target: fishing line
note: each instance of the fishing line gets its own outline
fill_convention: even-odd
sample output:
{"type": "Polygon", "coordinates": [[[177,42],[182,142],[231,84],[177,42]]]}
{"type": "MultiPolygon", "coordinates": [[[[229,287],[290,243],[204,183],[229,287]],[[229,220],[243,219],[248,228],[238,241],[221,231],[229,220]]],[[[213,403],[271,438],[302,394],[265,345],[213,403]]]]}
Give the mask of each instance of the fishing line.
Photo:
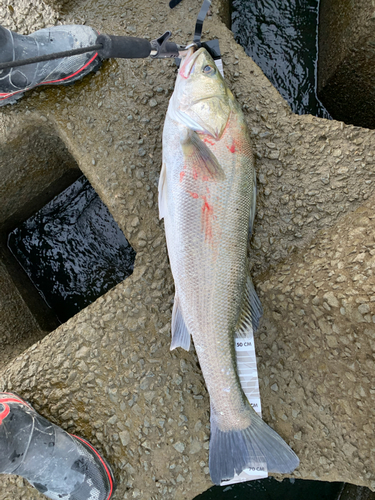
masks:
{"type": "Polygon", "coordinates": [[[89,52],[97,51],[103,48],[103,44],[96,44],[91,46],[79,48],[57,53],[47,54],[35,57],[22,60],[15,61],[11,61],[0,63],[0,71],[6,69],[38,63],[57,59],[77,55],[83,54],[89,52]]]}
{"type": "Polygon", "coordinates": [[[211,0],[204,0],[200,11],[198,15],[195,27],[195,32],[193,40],[194,43],[200,43],[202,33],[203,23],[211,5],[211,0]]]}
{"type": "MultiPolygon", "coordinates": [[[[200,44],[202,32],[203,24],[204,21],[211,5],[211,0],[204,0],[197,18],[194,35],[193,42],[193,43],[200,44]]],[[[172,9],[178,5],[182,0],[171,0],[169,4],[170,8],[172,9]]]]}
{"type": "MultiPolygon", "coordinates": [[[[221,53],[218,39],[210,40],[206,42],[201,42],[203,23],[208,13],[209,9],[211,5],[211,0],[204,0],[198,15],[195,27],[194,36],[192,45],[196,45],[197,48],[203,47],[207,50],[214,60],[220,71],[223,76],[223,69],[221,57],[221,53]]],[[[183,0],[171,0],[170,5],[171,9],[172,8],[179,4],[183,0]]],[[[182,59],[176,58],[175,61],[178,68],[182,59]]]]}

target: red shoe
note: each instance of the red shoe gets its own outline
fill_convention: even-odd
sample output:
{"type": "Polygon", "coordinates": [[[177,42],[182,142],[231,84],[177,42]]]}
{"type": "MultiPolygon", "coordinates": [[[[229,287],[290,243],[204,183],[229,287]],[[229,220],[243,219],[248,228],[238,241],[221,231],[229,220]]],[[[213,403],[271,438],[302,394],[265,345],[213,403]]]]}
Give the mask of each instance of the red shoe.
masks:
{"type": "Polygon", "coordinates": [[[15,474],[24,478],[41,493],[54,500],[110,500],[115,488],[115,482],[113,474],[109,465],[93,446],[83,439],[69,434],[40,415],[25,401],[15,394],[11,393],[0,393],[0,473],[7,474],[15,474]]]}

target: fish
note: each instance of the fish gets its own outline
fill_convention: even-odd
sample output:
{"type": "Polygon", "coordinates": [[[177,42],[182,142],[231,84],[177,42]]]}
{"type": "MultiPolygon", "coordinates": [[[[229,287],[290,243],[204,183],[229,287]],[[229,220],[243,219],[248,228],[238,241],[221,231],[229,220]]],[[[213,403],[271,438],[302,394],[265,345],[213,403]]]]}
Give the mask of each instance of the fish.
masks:
{"type": "Polygon", "coordinates": [[[261,463],[266,465],[269,472],[290,473],[299,465],[298,457],[282,438],[262,420],[249,403],[242,389],[236,365],[235,338],[246,338],[257,328],[263,311],[250,276],[248,253],[248,243],[254,223],[256,200],[256,178],[253,155],[246,123],[242,110],[206,49],[191,47],[181,62],[173,93],[170,99],[163,129],[163,160],[159,181],[159,216],[164,222],[168,254],[175,285],[175,293],[171,326],[172,335],[171,350],[180,347],[189,350],[192,337],[210,399],[210,423],[209,466],[212,482],[219,485],[222,481],[231,479],[245,469],[261,463]]]}

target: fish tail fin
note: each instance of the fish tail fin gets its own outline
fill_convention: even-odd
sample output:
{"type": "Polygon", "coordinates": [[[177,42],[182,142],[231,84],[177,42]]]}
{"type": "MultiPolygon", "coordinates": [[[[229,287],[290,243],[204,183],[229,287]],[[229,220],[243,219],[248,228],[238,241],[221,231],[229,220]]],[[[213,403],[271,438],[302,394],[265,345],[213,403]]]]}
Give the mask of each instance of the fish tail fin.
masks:
{"type": "Polygon", "coordinates": [[[299,458],[287,444],[272,428],[268,426],[254,410],[249,408],[251,412],[251,423],[248,427],[241,430],[221,431],[217,424],[218,420],[211,407],[211,431],[209,461],[209,468],[212,481],[219,486],[222,481],[232,479],[235,474],[240,474],[244,469],[266,465],[268,472],[283,473],[291,473],[299,464],[299,458]]]}

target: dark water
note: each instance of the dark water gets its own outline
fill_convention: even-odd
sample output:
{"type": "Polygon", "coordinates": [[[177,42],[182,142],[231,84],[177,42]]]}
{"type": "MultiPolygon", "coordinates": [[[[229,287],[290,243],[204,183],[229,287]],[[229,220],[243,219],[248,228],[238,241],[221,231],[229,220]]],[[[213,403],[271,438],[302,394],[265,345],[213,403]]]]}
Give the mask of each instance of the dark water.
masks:
{"type": "Polygon", "coordinates": [[[246,52],[259,66],[268,78],[288,102],[295,113],[300,114],[310,114],[325,118],[331,118],[328,112],[317,98],[316,91],[317,50],[318,0],[232,0],[232,30],[238,43],[242,45],[246,52]]]}
{"type": "Polygon", "coordinates": [[[64,322],[131,274],[133,270],[135,252],[129,244],[119,227],[86,178],[82,176],[78,180],[11,233],[8,238],[8,246],[50,308],[54,311],[60,322],[64,322]]]}
{"type": "Polygon", "coordinates": [[[344,483],[333,483],[305,480],[296,480],[284,479],[281,483],[270,477],[264,479],[222,487],[214,486],[202,494],[195,497],[195,500],[232,500],[236,499],[241,500],[325,500],[338,500],[344,483]]]}

